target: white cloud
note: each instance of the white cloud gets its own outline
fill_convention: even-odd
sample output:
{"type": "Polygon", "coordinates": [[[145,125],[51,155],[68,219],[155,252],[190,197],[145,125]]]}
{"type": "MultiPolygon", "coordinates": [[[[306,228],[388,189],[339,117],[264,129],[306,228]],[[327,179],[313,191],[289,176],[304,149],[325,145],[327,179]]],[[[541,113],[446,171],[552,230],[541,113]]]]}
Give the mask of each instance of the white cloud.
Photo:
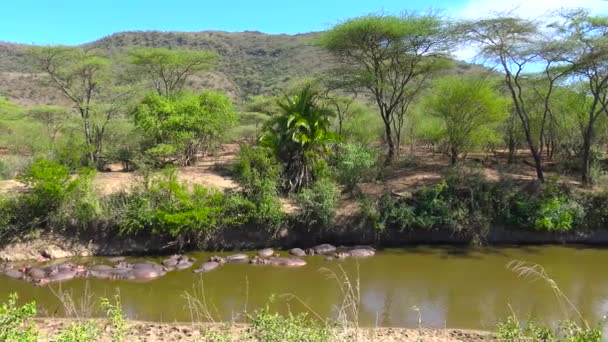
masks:
{"type": "MultiPolygon", "coordinates": [[[[513,0],[509,1],[491,0],[470,0],[462,6],[451,8],[449,12],[454,19],[477,19],[492,16],[498,13],[508,13],[514,16],[531,19],[537,19],[557,10],[564,9],[585,8],[592,14],[599,15],[608,15],[608,0],[513,0]]],[[[461,47],[454,52],[454,55],[457,59],[465,61],[472,61],[476,55],[476,48],[472,46],[470,47],[461,47]]]]}

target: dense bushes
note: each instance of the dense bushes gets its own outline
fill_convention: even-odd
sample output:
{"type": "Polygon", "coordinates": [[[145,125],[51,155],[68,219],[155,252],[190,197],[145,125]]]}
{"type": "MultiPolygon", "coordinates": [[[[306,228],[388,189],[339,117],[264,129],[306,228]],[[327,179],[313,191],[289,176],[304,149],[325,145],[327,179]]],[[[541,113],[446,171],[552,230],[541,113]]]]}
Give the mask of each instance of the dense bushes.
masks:
{"type": "Polygon", "coordinates": [[[12,294],[7,301],[0,306],[0,341],[5,342],[13,341],[18,342],[34,342],[38,340],[38,337],[34,330],[34,326],[31,324],[25,325],[32,318],[36,316],[36,308],[35,303],[29,303],[22,306],[17,306],[17,294],[12,294]]]}
{"type": "Polygon", "coordinates": [[[227,227],[236,226],[246,223],[250,220],[253,204],[239,194],[225,194],[196,185],[189,189],[185,184],[178,182],[176,171],[172,169],[167,169],[160,173],[152,176],[146,184],[133,188],[130,193],[121,193],[111,196],[108,200],[107,209],[110,213],[115,225],[123,236],[149,234],[173,238],[182,244],[192,244],[202,241],[212,233],[227,227]]]}
{"type": "Polygon", "coordinates": [[[281,204],[279,198],[280,179],[282,171],[282,167],[269,149],[258,147],[254,147],[247,145],[242,145],[239,152],[238,161],[235,167],[235,176],[241,185],[244,196],[253,203],[254,207],[251,217],[253,223],[269,231],[275,231],[285,223],[285,215],[282,210],[281,204]]]}
{"type": "Polygon", "coordinates": [[[73,229],[98,235],[110,235],[116,232],[123,236],[155,235],[167,239],[175,239],[181,244],[194,244],[205,239],[211,234],[226,227],[239,226],[259,219],[256,205],[241,194],[227,194],[195,185],[191,188],[177,180],[176,169],[169,169],[148,176],[142,184],[138,184],[129,190],[103,197],[98,195],[93,187],[92,183],[95,172],[89,169],[81,169],[76,175],[70,174],[67,167],[45,160],[39,160],[19,178],[29,186],[28,193],[0,199],[0,237],[25,235],[31,228],[43,228],[55,230],[73,229]]]}
{"type": "Polygon", "coordinates": [[[310,227],[314,227],[325,228],[330,227],[333,222],[339,202],[340,191],[332,180],[326,178],[322,178],[300,192],[295,197],[299,212],[297,216],[298,221],[310,227]]]}
{"type": "Polygon", "coordinates": [[[345,191],[351,191],[355,190],[359,182],[373,178],[374,168],[378,159],[377,151],[362,144],[354,143],[342,143],[337,146],[332,162],[335,176],[339,182],[346,187],[345,191]]]}
{"type": "Polygon", "coordinates": [[[445,180],[435,185],[421,188],[408,197],[399,197],[387,193],[377,201],[363,200],[362,213],[376,230],[381,231],[388,228],[401,230],[424,229],[446,229],[452,232],[483,239],[493,225],[501,225],[515,229],[523,229],[564,232],[574,229],[604,229],[608,211],[604,195],[598,194],[577,195],[558,185],[557,180],[550,180],[536,189],[524,189],[508,181],[490,182],[484,181],[482,175],[474,172],[460,170],[448,175],[445,180]]]}

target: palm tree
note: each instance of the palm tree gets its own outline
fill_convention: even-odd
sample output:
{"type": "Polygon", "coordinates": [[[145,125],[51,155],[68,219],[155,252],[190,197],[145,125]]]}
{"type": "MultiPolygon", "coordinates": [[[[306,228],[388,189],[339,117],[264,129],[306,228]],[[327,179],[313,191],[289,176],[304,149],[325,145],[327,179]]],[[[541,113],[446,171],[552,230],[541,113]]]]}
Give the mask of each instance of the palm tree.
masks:
{"type": "Polygon", "coordinates": [[[313,181],[316,177],[315,173],[323,164],[330,152],[329,145],[339,139],[339,134],[329,131],[330,125],[330,118],[334,115],[333,111],[329,110],[318,103],[318,92],[314,91],[310,86],[306,86],[298,95],[287,97],[278,103],[282,113],[268,122],[260,139],[261,145],[272,149],[276,157],[285,164],[284,174],[286,183],[285,187],[288,192],[297,191],[313,181]]]}

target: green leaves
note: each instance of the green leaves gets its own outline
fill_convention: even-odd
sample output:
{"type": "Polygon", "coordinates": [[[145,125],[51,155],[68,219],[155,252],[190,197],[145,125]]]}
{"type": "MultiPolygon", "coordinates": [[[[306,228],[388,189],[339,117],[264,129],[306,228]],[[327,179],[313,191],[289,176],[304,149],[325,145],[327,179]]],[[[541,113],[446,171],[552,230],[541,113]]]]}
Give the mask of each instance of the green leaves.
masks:
{"type": "Polygon", "coordinates": [[[285,97],[283,101],[277,102],[282,111],[281,115],[273,117],[267,124],[260,139],[260,145],[271,149],[279,160],[285,164],[285,170],[284,174],[288,184],[288,191],[296,191],[312,181],[315,176],[314,171],[317,164],[329,155],[328,144],[339,141],[339,135],[329,131],[331,124],[330,120],[334,113],[318,103],[318,93],[309,86],[305,86],[297,95],[290,97],[285,97]]]}
{"type": "Polygon", "coordinates": [[[0,342],[34,342],[38,341],[38,336],[34,331],[34,324],[25,325],[27,321],[35,317],[36,315],[36,306],[34,302],[29,303],[22,306],[17,306],[18,294],[13,294],[9,296],[8,302],[3,303],[0,307],[0,342]]]}
{"type": "Polygon", "coordinates": [[[135,74],[142,75],[151,80],[159,95],[168,96],[174,95],[182,90],[187,78],[196,73],[213,69],[217,62],[218,56],[215,52],[207,51],[185,50],[174,50],[162,48],[138,48],[130,51],[128,60],[135,68],[135,74]]]}
{"type": "Polygon", "coordinates": [[[187,94],[180,94],[169,97],[153,94],[148,95],[134,111],[135,125],[147,135],[146,152],[157,159],[161,163],[167,160],[178,160],[183,165],[190,165],[200,150],[218,143],[225,137],[231,127],[235,126],[237,122],[237,115],[229,98],[222,93],[207,91],[199,95],[187,94]]]}

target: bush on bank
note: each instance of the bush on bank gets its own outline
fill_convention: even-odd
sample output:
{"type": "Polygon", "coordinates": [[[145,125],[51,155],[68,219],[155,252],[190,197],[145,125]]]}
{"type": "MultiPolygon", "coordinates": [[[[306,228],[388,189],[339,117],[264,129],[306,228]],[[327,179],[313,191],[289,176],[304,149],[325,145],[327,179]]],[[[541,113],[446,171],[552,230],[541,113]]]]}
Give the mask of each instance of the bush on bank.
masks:
{"type": "Polygon", "coordinates": [[[400,230],[433,229],[437,230],[446,229],[452,232],[482,239],[488,233],[492,226],[501,225],[513,229],[555,232],[561,233],[576,230],[605,229],[608,218],[608,193],[574,193],[565,187],[559,186],[556,179],[552,179],[535,189],[525,189],[509,181],[490,182],[484,181],[481,173],[456,170],[438,184],[421,188],[409,196],[401,197],[386,193],[378,201],[362,200],[362,214],[378,232],[383,232],[387,229],[400,230]]]}

